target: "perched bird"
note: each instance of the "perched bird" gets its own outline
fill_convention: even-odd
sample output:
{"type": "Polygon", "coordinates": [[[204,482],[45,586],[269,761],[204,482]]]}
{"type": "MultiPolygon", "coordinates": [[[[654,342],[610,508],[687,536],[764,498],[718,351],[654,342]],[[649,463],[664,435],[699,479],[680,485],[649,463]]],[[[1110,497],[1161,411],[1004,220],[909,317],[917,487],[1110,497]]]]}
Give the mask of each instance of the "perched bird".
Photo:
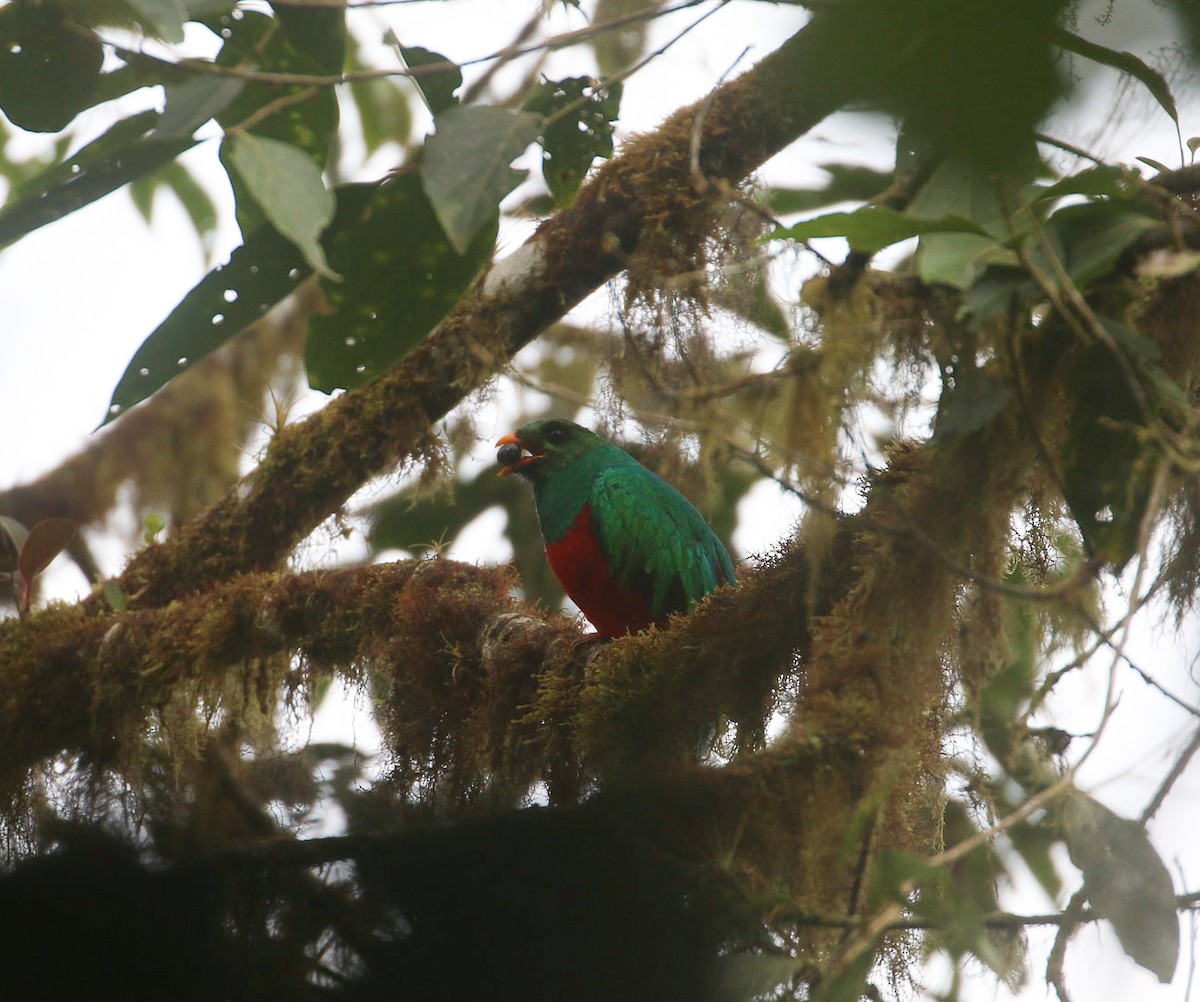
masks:
{"type": "Polygon", "coordinates": [[[549,565],[567,593],[604,638],[642,630],[674,613],[684,612],[720,584],[736,584],[734,569],[727,550],[699,513],[681,493],[614,444],[572,421],[554,419],[534,421],[497,441],[501,477],[516,474],[531,483],[549,565]]]}

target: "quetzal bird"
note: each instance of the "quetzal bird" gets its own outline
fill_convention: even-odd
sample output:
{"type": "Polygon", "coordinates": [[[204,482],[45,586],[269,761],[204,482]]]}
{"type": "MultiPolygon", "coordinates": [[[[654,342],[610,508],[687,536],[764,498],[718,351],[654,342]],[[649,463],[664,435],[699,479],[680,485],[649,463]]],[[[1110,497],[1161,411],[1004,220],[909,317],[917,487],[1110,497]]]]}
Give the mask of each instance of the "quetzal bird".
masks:
{"type": "Polygon", "coordinates": [[[726,548],[693,505],[676,489],[616,445],[570,420],[537,420],[497,440],[500,477],[515,473],[531,484],[548,560],[563,588],[603,638],[636,632],[691,608],[699,599],[722,584],[736,584],[734,567],[726,548]]]}

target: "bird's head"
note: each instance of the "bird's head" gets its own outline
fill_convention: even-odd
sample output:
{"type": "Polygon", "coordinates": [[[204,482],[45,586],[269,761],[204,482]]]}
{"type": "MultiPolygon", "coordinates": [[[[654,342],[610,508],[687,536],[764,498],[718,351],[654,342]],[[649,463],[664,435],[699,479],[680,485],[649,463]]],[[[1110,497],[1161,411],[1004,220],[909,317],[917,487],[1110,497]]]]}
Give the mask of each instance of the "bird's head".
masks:
{"type": "Polygon", "coordinates": [[[573,422],[560,419],[545,419],[532,422],[499,439],[496,444],[499,448],[496,459],[502,466],[499,476],[503,477],[515,473],[535,483],[541,481],[597,448],[606,444],[605,440],[591,431],[573,422]]]}

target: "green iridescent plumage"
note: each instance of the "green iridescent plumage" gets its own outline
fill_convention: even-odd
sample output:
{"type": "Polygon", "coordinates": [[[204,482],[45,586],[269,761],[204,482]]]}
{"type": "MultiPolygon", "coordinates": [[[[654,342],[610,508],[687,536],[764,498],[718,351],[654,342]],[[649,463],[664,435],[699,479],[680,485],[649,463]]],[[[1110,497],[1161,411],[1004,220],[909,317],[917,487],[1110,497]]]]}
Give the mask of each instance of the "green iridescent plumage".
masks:
{"type": "Polygon", "coordinates": [[[673,612],[683,612],[718,585],[735,583],[735,571],[725,547],[692,504],[678,491],[617,446],[575,423],[559,420],[532,422],[499,442],[510,451],[500,456],[508,460],[504,473],[517,473],[532,484],[537,510],[552,567],[567,590],[602,633],[636,630],[673,612]],[[604,559],[601,568],[591,562],[597,546],[604,559]],[[644,609],[635,608],[630,592],[642,596],[644,609]]]}

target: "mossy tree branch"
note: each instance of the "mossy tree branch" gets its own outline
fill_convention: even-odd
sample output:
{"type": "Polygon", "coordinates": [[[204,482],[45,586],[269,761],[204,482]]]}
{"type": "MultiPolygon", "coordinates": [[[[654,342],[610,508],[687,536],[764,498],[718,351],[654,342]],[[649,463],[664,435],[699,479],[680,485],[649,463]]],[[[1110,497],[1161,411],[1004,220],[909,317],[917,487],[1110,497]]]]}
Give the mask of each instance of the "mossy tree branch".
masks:
{"type": "MultiPolygon", "coordinates": [[[[588,686],[577,685],[585,670],[579,625],[561,616],[542,618],[511,597],[514,582],[507,568],[483,568],[443,559],[402,561],[378,566],[297,573],[267,572],[240,576],[163,608],[90,616],[77,606],[54,605],[26,619],[0,623],[0,664],[4,665],[0,727],[6,735],[0,773],[13,778],[60,752],[104,757],[126,735],[140,735],[151,716],[181,688],[214,700],[233,676],[258,685],[266,662],[285,656],[262,695],[268,704],[279,684],[302,686],[313,672],[340,669],[359,679],[369,672],[391,692],[380,712],[398,743],[414,749],[437,744],[428,722],[455,719],[469,745],[526,748],[531,760],[520,767],[530,783],[544,773],[547,756],[566,752],[598,769],[613,758],[605,737],[610,717],[641,718],[634,755],[646,761],[720,716],[744,718],[748,727],[758,727],[775,681],[807,634],[807,564],[797,550],[748,575],[741,589],[721,593],[671,629],[621,641],[591,652],[588,686]],[[733,623],[766,630],[781,621],[795,624],[791,630],[773,630],[771,643],[748,651],[733,623]],[[570,750],[558,746],[556,725],[564,725],[573,736],[570,750]],[[284,678],[292,657],[299,657],[304,670],[284,678]],[[625,685],[632,670],[646,681],[639,689],[625,685]],[[688,656],[703,644],[708,654],[702,659],[688,656]]],[[[463,770],[493,768],[463,745],[463,770]]]]}

